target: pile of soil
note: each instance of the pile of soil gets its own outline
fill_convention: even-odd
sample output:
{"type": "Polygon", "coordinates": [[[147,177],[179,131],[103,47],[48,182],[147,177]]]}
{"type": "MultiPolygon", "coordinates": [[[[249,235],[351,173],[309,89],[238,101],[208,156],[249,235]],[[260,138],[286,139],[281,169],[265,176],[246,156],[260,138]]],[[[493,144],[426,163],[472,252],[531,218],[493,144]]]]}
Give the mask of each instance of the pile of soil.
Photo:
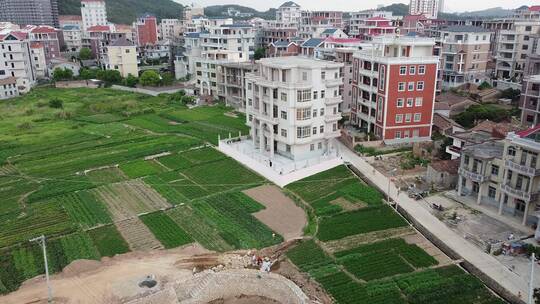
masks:
{"type": "Polygon", "coordinates": [[[242,295],[232,298],[222,299],[218,299],[208,302],[208,304],[281,304],[281,303],[272,299],[266,297],[260,296],[253,296],[242,295]]]}

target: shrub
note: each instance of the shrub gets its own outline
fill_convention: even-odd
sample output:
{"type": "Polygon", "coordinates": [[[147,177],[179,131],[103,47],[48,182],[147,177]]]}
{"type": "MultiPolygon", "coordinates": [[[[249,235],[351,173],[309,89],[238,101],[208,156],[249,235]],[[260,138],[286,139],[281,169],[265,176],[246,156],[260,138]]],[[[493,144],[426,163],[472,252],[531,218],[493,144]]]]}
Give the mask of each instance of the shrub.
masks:
{"type": "Polygon", "coordinates": [[[63,102],[62,100],[57,98],[54,98],[49,101],[49,107],[52,108],[59,109],[63,108],[63,102]]]}
{"type": "Polygon", "coordinates": [[[493,87],[488,83],[489,82],[484,81],[479,85],[478,89],[480,90],[489,89],[493,87]]]}
{"type": "Polygon", "coordinates": [[[92,58],[93,56],[92,52],[89,48],[83,47],[79,52],[79,59],[82,60],[87,60],[92,58]]]}
{"type": "Polygon", "coordinates": [[[128,74],[128,75],[124,81],[124,84],[129,87],[135,87],[139,81],[137,77],[133,76],[132,74],[128,74]]]}
{"type": "Polygon", "coordinates": [[[158,73],[152,70],[148,70],[144,72],[143,72],[140,78],[140,83],[144,86],[158,86],[160,83],[160,77],[158,73]]]}

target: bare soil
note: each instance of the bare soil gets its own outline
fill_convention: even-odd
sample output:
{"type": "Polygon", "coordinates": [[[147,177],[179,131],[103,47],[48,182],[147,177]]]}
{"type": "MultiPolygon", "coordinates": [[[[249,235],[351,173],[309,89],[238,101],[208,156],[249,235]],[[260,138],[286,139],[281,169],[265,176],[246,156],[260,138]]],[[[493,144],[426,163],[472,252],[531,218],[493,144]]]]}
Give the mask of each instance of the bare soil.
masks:
{"type": "Polygon", "coordinates": [[[367,207],[367,204],[360,202],[353,203],[342,197],[341,197],[329,202],[331,203],[330,204],[336,205],[341,207],[343,210],[348,211],[352,211],[367,207]]]}
{"type": "Polygon", "coordinates": [[[161,249],[163,248],[162,244],[158,241],[148,228],[138,217],[134,217],[123,221],[117,222],[115,224],[119,232],[129,245],[130,249],[134,251],[141,250],[161,249]]]}
{"type": "Polygon", "coordinates": [[[252,296],[242,295],[237,297],[224,299],[219,299],[208,302],[208,304],[279,304],[280,302],[265,297],[259,296],[252,296]]]}
{"type": "Polygon", "coordinates": [[[278,187],[271,185],[264,185],[244,191],[244,193],[260,203],[267,208],[253,214],[258,219],[276,232],[283,236],[284,240],[289,240],[302,237],[303,233],[303,229],[307,224],[307,219],[304,210],[296,205],[294,201],[281,192],[281,191],[278,187]]]}

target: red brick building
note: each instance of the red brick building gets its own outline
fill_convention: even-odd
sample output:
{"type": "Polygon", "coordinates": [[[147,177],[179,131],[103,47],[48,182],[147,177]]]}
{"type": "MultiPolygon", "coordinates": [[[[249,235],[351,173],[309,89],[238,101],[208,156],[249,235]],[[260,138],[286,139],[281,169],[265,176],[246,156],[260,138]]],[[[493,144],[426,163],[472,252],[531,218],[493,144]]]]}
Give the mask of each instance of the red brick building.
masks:
{"type": "Polygon", "coordinates": [[[157,43],[158,39],[158,33],[157,18],[154,16],[149,14],[145,14],[137,20],[137,21],[134,25],[137,37],[137,42],[138,46],[153,45],[157,43]]]}
{"type": "Polygon", "coordinates": [[[293,56],[297,56],[300,52],[300,47],[297,43],[290,41],[276,41],[271,43],[270,43],[267,49],[266,54],[267,52],[266,57],[272,57],[293,56]]]}
{"type": "Polygon", "coordinates": [[[434,106],[438,65],[438,57],[432,55],[435,43],[433,39],[425,38],[395,37],[376,37],[373,42],[375,47],[370,50],[365,50],[355,53],[353,60],[353,98],[351,110],[351,122],[367,132],[372,132],[387,144],[395,144],[430,140],[434,106]]]}

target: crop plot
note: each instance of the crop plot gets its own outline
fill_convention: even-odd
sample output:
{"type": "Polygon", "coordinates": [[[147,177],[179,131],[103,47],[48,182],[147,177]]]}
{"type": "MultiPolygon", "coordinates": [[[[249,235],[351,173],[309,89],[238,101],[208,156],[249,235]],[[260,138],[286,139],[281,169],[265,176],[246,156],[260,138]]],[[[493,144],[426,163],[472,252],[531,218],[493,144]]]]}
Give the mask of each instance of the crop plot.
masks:
{"type": "Polygon", "coordinates": [[[95,170],[85,173],[94,184],[99,185],[114,183],[126,180],[125,174],[119,169],[115,167],[106,168],[97,170],[95,170]]]}
{"type": "Polygon", "coordinates": [[[21,207],[20,200],[24,199],[24,196],[30,193],[38,188],[38,184],[20,177],[14,176],[4,176],[6,177],[0,175],[0,215],[16,211],[21,207]]]}
{"type": "Polygon", "coordinates": [[[101,114],[97,114],[88,116],[84,116],[76,119],[79,121],[92,123],[101,124],[120,121],[125,119],[125,118],[118,115],[113,114],[109,113],[105,113],[101,114]]]}
{"type": "Polygon", "coordinates": [[[209,147],[205,147],[203,148],[185,151],[178,154],[174,154],[159,158],[159,162],[166,166],[174,170],[183,169],[194,166],[200,164],[211,162],[219,160],[226,158],[226,156],[220,152],[213,148],[209,147]]]}
{"type": "Polygon", "coordinates": [[[60,240],[61,245],[68,264],[75,260],[80,259],[91,259],[98,260],[100,257],[99,253],[97,249],[94,245],[91,238],[87,234],[83,232],[78,232],[62,237],[60,240]]]}
{"type": "Polygon", "coordinates": [[[402,273],[412,272],[414,269],[403,260],[400,256],[390,252],[373,252],[360,255],[349,255],[342,258],[339,261],[348,271],[357,277],[366,281],[383,278],[402,273]]]}
{"type": "Polygon", "coordinates": [[[234,249],[234,247],[226,242],[220,231],[219,231],[217,226],[197,210],[188,205],[183,205],[166,211],[166,214],[171,217],[172,220],[192,237],[196,241],[206,248],[211,250],[220,251],[226,251],[234,249]]]}
{"type": "Polygon", "coordinates": [[[169,217],[164,213],[160,211],[141,216],[140,218],[143,222],[150,230],[154,235],[161,243],[166,248],[172,248],[176,247],[193,242],[192,238],[169,217]]]}
{"type": "Polygon", "coordinates": [[[54,178],[48,179],[42,179],[38,190],[32,193],[28,197],[28,201],[31,203],[67,193],[83,190],[94,188],[96,185],[90,180],[88,176],[82,175],[73,175],[69,176],[66,176],[59,179],[54,178]]]}
{"type": "Polygon", "coordinates": [[[145,176],[157,174],[165,171],[165,168],[155,161],[153,160],[138,160],[126,163],[120,165],[121,170],[131,179],[133,179],[145,176]]]}
{"type": "Polygon", "coordinates": [[[125,253],[129,251],[129,247],[125,240],[122,237],[114,225],[105,225],[88,231],[88,233],[101,256],[107,256],[111,257],[117,254],[125,253]]]}
{"type": "Polygon", "coordinates": [[[310,241],[305,241],[300,244],[287,252],[287,257],[304,272],[308,272],[315,269],[327,266],[334,263],[333,260],[312,240],[308,240],[310,241]]]}
{"type": "Polygon", "coordinates": [[[147,213],[171,207],[169,203],[154,190],[146,185],[142,180],[133,180],[104,186],[103,186],[93,190],[91,192],[101,199],[106,205],[113,218],[114,221],[119,221],[136,216],[143,213],[147,213]]]}
{"type": "Polygon", "coordinates": [[[93,194],[87,191],[82,191],[78,192],[74,192],[53,198],[52,201],[63,206],[73,221],[74,222],[79,224],[84,229],[86,229],[100,225],[111,223],[111,219],[105,206],[102,202],[96,199],[93,194]]]}
{"type": "Polygon", "coordinates": [[[159,249],[164,247],[161,244],[154,236],[148,228],[138,217],[134,217],[123,221],[117,222],[115,224],[119,232],[129,245],[130,249],[134,251],[141,250],[159,249]]]}

